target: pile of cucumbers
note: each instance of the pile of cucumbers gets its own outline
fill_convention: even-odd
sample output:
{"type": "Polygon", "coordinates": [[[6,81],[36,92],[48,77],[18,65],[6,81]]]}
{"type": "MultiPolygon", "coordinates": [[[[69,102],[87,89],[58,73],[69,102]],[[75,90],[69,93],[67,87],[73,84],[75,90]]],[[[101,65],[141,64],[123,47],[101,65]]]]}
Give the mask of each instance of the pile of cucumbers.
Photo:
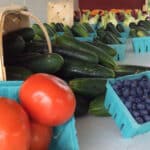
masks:
{"type": "MultiPolygon", "coordinates": [[[[104,107],[104,98],[106,89],[105,85],[108,78],[115,78],[115,77],[147,70],[150,68],[136,67],[132,66],[120,66],[115,62],[113,58],[116,54],[116,51],[108,46],[102,42],[86,43],[88,42],[81,42],[75,39],[74,37],[67,33],[60,35],[57,34],[58,28],[55,34],[55,29],[53,33],[55,37],[51,39],[52,45],[52,49],[53,53],[49,53],[46,42],[44,38],[44,34],[37,24],[34,24],[32,28],[24,28],[14,32],[8,34],[3,36],[4,58],[4,62],[6,67],[7,79],[10,80],[24,80],[34,73],[38,73],[40,72],[44,73],[53,74],[61,78],[67,82],[74,92],[77,101],[77,105],[75,113],[76,117],[82,116],[88,113],[100,116],[108,116],[108,114],[104,107]]],[[[47,24],[44,24],[48,32],[51,38],[50,29],[51,25],[47,24]]],[[[61,27],[59,27],[59,31],[61,31],[61,27]]]]}
{"type": "Polygon", "coordinates": [[[99,41],[104,43],[107,44],[122,44],[122,43],[119,38],[121,38],[121,34],[120,34],[123,30],[124,32],[124,30],[121,24],[119,24],[115,27],[111,22],[109,23],[108,23],[105,29],[103,28],[99,28],[97,31],[97,39],[96,37],[95,41],[99,41]]]}
{"type": "MultiPolygon", "coordinates": [[[[91,33],[94,33],[95,32],[92,27],[91,27],[89,23],[80,23],[79,22],[75,23],[72,27],[67,26],[69,25],[64,25],[61,23],[49,23],[51,24],[43,23],[43,24],[47,30],[49,35],[51,39],[53,39],[58,35],[64,34],[64,33],[74,37],[89,37],[91,33]]],[[[32,27],[34,31],[36,34],[36,38],[39,39],[43,39],[44,37],[44,35],[40,28],[37,24],[34,24],[32,27]]]]}

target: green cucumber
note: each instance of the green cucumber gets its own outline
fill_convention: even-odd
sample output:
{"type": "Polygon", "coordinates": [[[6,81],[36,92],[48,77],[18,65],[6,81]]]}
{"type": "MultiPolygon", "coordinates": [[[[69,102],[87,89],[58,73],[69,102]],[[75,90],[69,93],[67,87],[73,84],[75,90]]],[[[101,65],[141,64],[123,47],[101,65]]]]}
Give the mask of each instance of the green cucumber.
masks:
{"type": "Polygon", "coordinates": [[[23,65],[31,70],[31,71],[39,73],[41,72],[44,73],[55,73],[60,70],[61,66],[62,67],[64,63],[63,57],[58,54],[54,53],[50,53],[48,54],[42,54],[34,58],[30,59],[26,62],[23,65]]]}
{"type": "Polygon", "coordinates": [[[72,27],[72,31],[75,36],[80,37],[88,37],[89,35],[89,33],[85,27],[78,23],[79,24],[74,24],[72,27]]]}
{"type": "Polygon", "coordinates": [[[29,41],[33,40],[33,39],[35,35],[34,30],[32,28],[28,27],[20,29],[16,31],[15,32],[15,33],[21,36],[22,36],[25,41],[29,41]]]}
{"type": "Polygon", "coordinates": [[[85,51],[87,51],[91,53],[95,53],[98,57],[99,59],[99,63],[107,67],[114,68],[117,66],[117,65],[111,56],[110,57],[107,53],[100,49],[90,44],[85,42],[81,42],[75,39],[70,37],[70,36],[63,35],[56,38],[56,44],[61,47],[71,49],[85,51]]]}
{"type": "Polygon", "coordinates": [[[98,64],[98,59],[97,55],[90,53],[86,51],[76,50],[69,48],[71,49],[64,48],[60,48],[55,46],[54,48],[53,46],[53,52],[57,53],[63,56],[63,57],[74,58],[85,61],[88,63],[93,63],[98,64]]]}
{"type": "Polygon", "coordinates": [[[99,40],[96,40],[96,42],[95,40],[93,44],[98,47],[105,51],[105,52],[111,56],[113,56],[113,57],[117,55],[117,54],[116,50],[107,45],[99,40]]]}
{"type": "Polygon", "coordinates": [[[103,38],[102,41],[107,44],[123,44],[121,42],[115,34],[109,31],[106,31],[106,33],[103,38]]]}
{"type": "Polygon", "coordinates": [[[49,37],[51,37],[55,36],[56,32],[55,34],[54,32],[51,28],[47,23],[45,23],[43,24],[47,31],[49,35],[49,37]]]}
{"type": "Polygon", "coordinates": [[[55,26],[57,32],[64,32],[64,28],[63,30],[64,26],[62,23],[56,23],[55,26]]]}
{"type": "Polygon", "coordinates": [[[106,88],[106,83],[107,79],[105,78],[76,78],[74,79],[69,81],[69,85],[75,93],[85,96],[87,96],[94,97],[99,95],[105,92],[106,88]]]}
{"type": "Polygon", "coordinates": [[[22,53],[23,53],[25,46],[25,42],[22,36],[20,36],[15,34],[13,35],[8,35],[4,36],[3,41],[4,53],[5,57],[10,56],[16,56],[22,53]]]}
{"type": "Polygon", "coordinates": [[[47,43],[45,41],[39,40],[33,40],[35,41],[27,42],[26,45],[24,52],[35,53],[48,53],[49,51],[48,50],[47,43]]]}
{"type": "Polygon", "coordinates": [[[33,74],[32,71],[29,70],[29,69],[19,66],[6,66],[6,74],[7,80],[24,80],[28,78],[29,76],[33,74]]]}
{"type": "Polygon", "coordinates": [[[65,25],[64,28],[64,32],[70,35],[71,36],[73,36],[71,29],[68,25],[65,25]]]}
{"type": "Polygon", "coordinates": [[[46,39],[45,38],[44,34],[42,30],[38,24],[34,24],[33,23],[32,28],[34,31],[34,33],[41,37],[42,39],[46,39]]]}
{"type": "Polygon", "coordinates": [[[88,23],[84,23],[81,25],[85,25],[84,26],[87,30],[89,33],[93,33],[94,31],[90,24],[88,23]]]}
{"type": "Polygon", "coordinates": [[[83,77],[103,77],[105,78],[110,77],[114,77],[115,75],[114,71],[106,67],[96,64],[87,63],[87,62],[75,59],[65,58],[64,59],[65,62],[61,70],[61,73],[60,74],[64,77],[72,78],[83,77]]]}
{"type": "Polygon", "coordinates": [[[123,25],[119,23],[116,25],[116,29],[120,32],[124,32],[125,31],[123,25]]]}
{"type": "Polygon", "coordinates": [[[134,74],[146,71],[150,71],[150,67],[135,65],[118,65],[118,67],[114,70],[116,75],[116,77],[120,77],[121,76],[134,74]]]}
{"type": "Polygon", "coordinates": [[[121,37],[120,34],[116,28],[113,24],[114,23],[109,22],[111,23],[108,23],[106,27],[106,31],[109,31],[116,35],[117,37],[121,37]]]}
{"type": "Polygon", "coordinates": [[[23,53],[17,56],[4,56],[5,60],[4,58],[5,65],[18,65],[16,66],[21,65],[25,63],[30,59],[36,59],[38,55],[39,56],[42,54],[38,53],[29,52],[27,53],[23,53]]]}
{"type": "Polygon", "coordinates": [[[110,115],[104,106],[104,104],[105,94],[103,94],[101,95],[96,97],[92,100],[91,101],[90,106],[89,104],[89,109],[88,113],[95,116],[100,116],[105,117],[110,116],[110,115]]]}

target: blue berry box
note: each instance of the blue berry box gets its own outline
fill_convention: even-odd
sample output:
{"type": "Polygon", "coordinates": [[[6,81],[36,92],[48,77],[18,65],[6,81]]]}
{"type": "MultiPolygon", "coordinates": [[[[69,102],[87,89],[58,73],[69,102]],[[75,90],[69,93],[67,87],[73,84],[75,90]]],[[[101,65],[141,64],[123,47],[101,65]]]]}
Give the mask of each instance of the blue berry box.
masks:
{"type": "Polygon", "coordinates": [[[126,138],[132,137],[150,131],[150,71],[145,71],[147,72],[137,73],[139,74],[129,75],[125,76],[114,79],[108,79],[106,86],[107,90],[105,98],[105,107],[109,112],[120,130],[123,137],[126,138]]]}

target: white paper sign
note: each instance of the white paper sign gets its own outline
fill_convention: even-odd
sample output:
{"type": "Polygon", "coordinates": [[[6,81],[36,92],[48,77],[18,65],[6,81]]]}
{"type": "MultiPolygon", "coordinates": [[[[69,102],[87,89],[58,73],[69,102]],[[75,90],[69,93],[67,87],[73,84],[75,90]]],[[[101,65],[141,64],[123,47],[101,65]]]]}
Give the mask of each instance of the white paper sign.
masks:
{"type": "Polygon", "coordinates": [[[74,13],[74,1],[72,0],[49,0],[48,5],[48,23],[54,22],[55,23],[62,23],[66,25],[72,26],[73,25],[74,13]]]}

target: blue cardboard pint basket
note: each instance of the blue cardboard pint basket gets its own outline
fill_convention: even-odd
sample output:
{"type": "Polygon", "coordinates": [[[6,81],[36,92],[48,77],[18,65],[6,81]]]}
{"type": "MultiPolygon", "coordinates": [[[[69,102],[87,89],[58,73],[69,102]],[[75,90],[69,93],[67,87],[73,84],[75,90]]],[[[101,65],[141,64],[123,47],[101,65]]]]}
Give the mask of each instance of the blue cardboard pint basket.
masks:
{"type": "Polygon", "coordinates": [[[141,53],[145,53],[150,52],[150,37],[137,37],[132,39],[133,48],[134,52],[138,54],[139,53],[140,54],[141,53]]]}
{"type": "MultiPolygon", "coordinates": [[[[54,132],[53,134],[52,141],[49,147],[49,150],[79,150],[79,146],[78,142],[77,133],[75,125],[75,120],[73,116],[69,121],[62,125],[57,127],[54,127],[53,132],[54,132]]],[[[20,87],[23,82],[24,81],[0,81],[0,97],[4,97],[9,98],[18,102],[19,102],[18,94],[20,87]]]]}
{"type": "Polygon", "coordinates": [[[109,46],[116,50],[117,51],[117,55],[113,58],[115,59],[113,60],[120,61],[124,60],[126,53],[126,44],[111,44],[107,45],[109,46]]]}
{"type": "Polygon", "coordinates": [[[123,137],[126,138],[130,138],[137,135],[142,134],[146,132],[150,131],[150,122],[145,123],[141,124],[138,124],[134,118],[132,116],[128,110],[114,90],[111,84],[115,83],[116,80],[121,80],[121,81],[126,79],[130,80],[135,79],[137,79],[143,76],[144,75],[148,76],[149,80],[150,78],[150,71],[145,71],[147,72],[138,73],[140,74],[129,75],[122,77],[121,77],[114,79],[109,79],[107,82],[106,86],[107,90],[105,98],[105,108],[108,109],[108,110],[112,117],[115,121],[116,124],[120,130],[123,137]]]}

